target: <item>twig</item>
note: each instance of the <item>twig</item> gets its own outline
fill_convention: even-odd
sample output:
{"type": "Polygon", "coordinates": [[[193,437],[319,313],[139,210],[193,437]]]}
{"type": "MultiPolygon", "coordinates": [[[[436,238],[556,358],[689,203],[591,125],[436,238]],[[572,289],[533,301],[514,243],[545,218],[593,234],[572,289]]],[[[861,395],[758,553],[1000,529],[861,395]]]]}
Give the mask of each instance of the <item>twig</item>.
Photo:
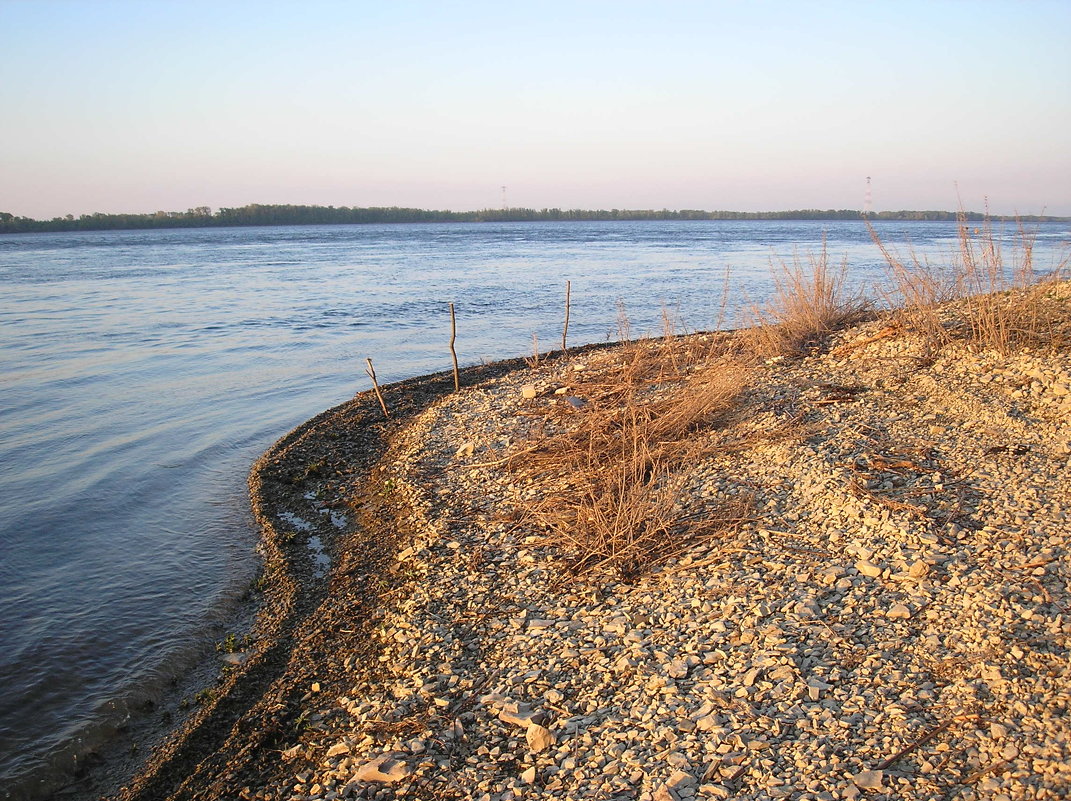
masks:
{"type": "Polygon", "coordinates": [[[923,507],[901,502],[888,498],[868,489],[860,482],[855,477],[849,481],[849,490],[858,497],[871,500],[890,509],[907,512],[920,518],[926,518],[928,510],[923,507]]]}
{"type": "Polygon", "coordinates": [[[718,563],[723,563],[729,554],[740,552],[744,550],[743,548],[730,548],[721,550],[718,554],[707,559],[693,562],[687,565],[677,565],[670,567],[664,568],[658,572],[658,577],[668,577],[684,571],[696,569],[718,563]]]}
{"type": "Polygon", "coordinates": [[[458,361],[455,348],[456,334],[456,322],[454,305],[451,301],[449,305],[451,324],[451,336],[449,346],[451,352],[453,364],[453,373],[455,388],[455,392],[459,391],[460,387],[458,361]]]}
{"type": "Polygon", "coordinates": [[[380,404],[384,417],[390,417],[385,401],[378,384],[371,358],[366,358],[366,372],[372,380],[375,393],[380,404]]]}
{"type": "Polygon", "coordinates": [[[997,760],[989,765],[978,770],[961,781],[962,784],[971,784],[977,781],[989,773],[993,772],[1011,764],[1005,760],[997,760]]]}
{"type": "Polygon", "coordinates": [[[515,459],[536,451],[545,446],[545,443],[541,443],[514,454],[504,457],[500,459],[486,462],[466,464],[465,466],[467,469],[483,467],[490,467],[499,466],[510,462],[515,459]]]}
{"type": "Polygon", "coordinates": [[[565,315],[562,338],[562,351],[567,353],[567,334],[569,325],[570,309],[571,281],[567,280],[566,284],[565,307],[565,315]]]}
{"type": "Polygon", "coordinates": [[[885,338],[901,333],[903,329],[901,326],[895,324],[887,326],[874,335],[859,341],[847,343],[838,347],[831,351],[831,355],[837,357],[843,356],[855,350],[885,338]]]}
{"type": "Polygon", "coordinates": [[[932,729],[921,737],[894,755],[883,761],[876,766],[876,770],[882,771],[886,770],[901,759],[927,743],[951,726],[955,718],[948,720],[932,729]]]}
{"type": "Polygon", "coordinates": [[[1058,561],[1054,558],[1047,559],[1043,559],[1029,563],[1013,566],[1014,569],[1021,570],[1034,569],[1039,567],[1043,567],[1053,562],[1058,561]]]}

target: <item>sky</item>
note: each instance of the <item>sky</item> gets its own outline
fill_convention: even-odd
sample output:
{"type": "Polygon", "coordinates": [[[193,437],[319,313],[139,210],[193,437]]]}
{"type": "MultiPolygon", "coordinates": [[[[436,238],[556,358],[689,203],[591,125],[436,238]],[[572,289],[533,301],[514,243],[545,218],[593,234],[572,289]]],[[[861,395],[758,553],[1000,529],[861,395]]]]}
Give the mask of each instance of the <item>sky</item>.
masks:
{"type": "Polygon", "coordinates": [[[864,208],[867,176],[871,177],[873,210],[988,208],[994,213],[1071,215],[1071,6],[1069,0],[837,2],[671,2],[384,2],[240,2],[236,0],[0,0],[0,211],[34,217],[283,203],[346,206],[396,206],[464,210],[511,207],[758,210],[864,208]]]}

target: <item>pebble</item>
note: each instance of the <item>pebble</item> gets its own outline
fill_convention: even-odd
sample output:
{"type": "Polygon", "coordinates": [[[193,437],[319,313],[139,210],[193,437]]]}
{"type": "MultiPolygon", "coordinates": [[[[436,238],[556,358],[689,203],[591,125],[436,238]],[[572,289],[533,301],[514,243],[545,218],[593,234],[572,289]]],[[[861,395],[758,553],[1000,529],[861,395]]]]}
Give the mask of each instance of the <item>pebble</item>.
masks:
{"type": "Polygon", "coordinates": [[[529,747],[532,752],[537,753],[544,751],[551,747],[554,743],[554,739],[549,729],[541,725],[533,724],[527,728],[525,737],[529,747]]]}
{"type": "Polygon", "coordinates": [[[887,616],[892,619],[909,619],[912,615],[910,609],[905,605],[901,603],[895,603],[887,611],[887,616]]]}
{"type": "Polygon", "coordinates": [[[326,756],[329,758],[343,754],[349,753],[350,747],[345,743],[338,743],[328,749],[326,756]]]}

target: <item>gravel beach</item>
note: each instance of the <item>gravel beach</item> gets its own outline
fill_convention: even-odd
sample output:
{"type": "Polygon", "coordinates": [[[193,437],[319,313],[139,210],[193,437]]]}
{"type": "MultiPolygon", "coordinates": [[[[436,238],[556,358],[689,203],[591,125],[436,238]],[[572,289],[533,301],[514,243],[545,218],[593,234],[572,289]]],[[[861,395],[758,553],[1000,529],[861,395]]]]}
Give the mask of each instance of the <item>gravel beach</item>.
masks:
{"type": "MultiPolygon", "coordinates": [[[[216,750],[218,766],[177,789],[129,790],[126,798],[357,799],[772,799],[1058,799],[1071,794],[1071,561],[1071,354],[1066,349],[999,352],[957,342],[933,352],[914,334],[884,319],[842,330],[809,356],[759,359],[741,367],[734,415],[690,435],[710,447],[682,468],[676,504],[686,517],[736,501],[748,514],[628,577],[604,570],[581,575],[529,510],[554,492],[522,467],[546,436],[581,425],[597,404],[584,390],[615,370],[637,345],[579,350],[530,365],[465,373],[462,392],[441,385],[391,423],[366,395],[334,422],[330,438],[313,426],[298,461],[253,483],[262,523],[306,561],[304,580],[325,582],[323,598],[298,626],[298,640],[268,691],[216,750]],[[381,428],[380,447],[338,451],[353,428],[381,428]],[[328,570],[309,549],[309,538],[333,560],[328,570]]],[[[646,349],[678,348],[681,340],[647,341],[646,349]]],[[[406,388],[387,387],[387,403],[398,403],[406,388]]],[[[732,336],[695,334],[692,345],[732,336]]]]}

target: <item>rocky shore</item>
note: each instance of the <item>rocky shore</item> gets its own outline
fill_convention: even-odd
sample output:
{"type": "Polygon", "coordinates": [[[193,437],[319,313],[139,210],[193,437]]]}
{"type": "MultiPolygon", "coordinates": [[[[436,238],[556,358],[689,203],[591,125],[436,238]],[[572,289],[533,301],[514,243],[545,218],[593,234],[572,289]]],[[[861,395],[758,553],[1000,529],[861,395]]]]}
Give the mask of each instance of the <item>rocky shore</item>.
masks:
{"type": "Polygon", "coordinates": [[[582,571],[531,510],[558,491],[562,475],[542,479],[525,467],[548,438],[581,425],[609,396],[595,394],[640,348],[678,368],[643,391],[667,393],[701,365],[681,363],[681,354],[730,353],[728,333],[560,353],[536,366],[519,362],[467,370],[459,393],[445,374],[385,388],[390,420],[367,394],[291,432],[258,463],[250,483],[268,547],[270,614],[220,696],[120,798],[360,799],[774,799],[1057,799],[1071,789],[1071,560],[1071,352],[1064,348],[999,351],[957,342],[933,351],[911,328],[875,319],[839,332],[804,355],[733,361],[733,412],[688,433],[703,449],[679,471],[675,507],[684,520],[733,504],[747,511],[729,524],[653,557],[642,572],[582,571]]]}

